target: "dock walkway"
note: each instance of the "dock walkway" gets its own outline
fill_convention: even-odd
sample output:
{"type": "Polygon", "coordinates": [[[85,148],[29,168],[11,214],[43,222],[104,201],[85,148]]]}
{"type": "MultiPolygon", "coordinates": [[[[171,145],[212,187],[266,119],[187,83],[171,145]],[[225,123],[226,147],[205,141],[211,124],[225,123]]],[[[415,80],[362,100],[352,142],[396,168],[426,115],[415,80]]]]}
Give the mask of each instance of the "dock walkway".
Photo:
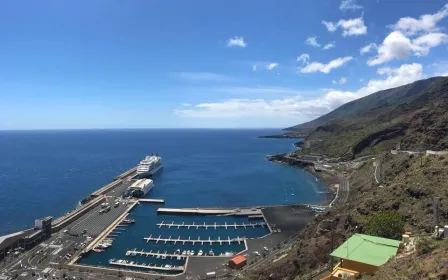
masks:
{"type": "Polygon", "coordinates": [[[201,245],[206,244],[210,244],[210,245],[218,243],[221,245],[224,243],[228,243],[229,245],[232,243],[236,243],[241,244],[241,242],[244,242],[246,238],[242,238],[238,237],[236,238],[232,238],[232,240],[229,236],[227,239],[221,239],[219,236],[218,239],[211,239],[211,236],[207,239],[200,239],[200,237],[197,238],[199,239],[191,239],[191,236],[187,239],[183,239],[179,236],[178,238],[171,238],[171,236],[168,238],[162,238],[161,236],[157,237],[152,237],[152,235],[148,237],[143,238],[145,239],[147,243],[150,241],[154,241],[157,243],[162,242],[166,243],[171,242],[174,244],[179,243],[185,244],[186,243],[192,243],[193,245],[197,243],[201,243],[201,245]]]}
{"type": "Polygon", "coordinates": [[[224,228],[227,230],[228,228],[232,228],[237,229],[238,227],[243,228],[241,227],[248,228],[263,227],[263,228],[267,225],[263,222],[257,223],[246,223],[238,224],[234,223],[228,225],[226,221],[225,224],[206,224],[204,221],[204,224],[195,224],[193,221],[193,224],[185,224],[184,222],[181,224],[175,224],[174,221],[171,223],[164,223],[164,221],[161,222],[156,225],[160,228],[162,227],[166,227],[170,228],[173,227],[177,227],[177,229],[181,228],[186,228],[188,229],[193,228],[200,229],[198,228],[203,228],[207,229],[210,228],[215,229],[220,228],[224,228]]]}
{"type": "Polygon", "coordinates": [[[232,214],[236,212],[232,209],[190,209],[182,208],[178,209],[174,208],[158,208],[157,211],[159,213],[180,214],[228,214],[232,214]]]}
{"type": "Polygon", "coordinates": [[[146,256],[146,257],[150,256],[155,257],[159,256],[163,256],[171,258],[178,258],[176,257],[187,258],[188,256],[189,255],[176,254],[164,253],[160,253],[160,251],[154,252],[152,250],[148,252],[146,251],[140,250],[142,251],[137,251],[135,248],[134,250],[130,250],[126,251],[126,256],[132,256],[132,254],[135,254],[137,256],[146,256]]]}
{"type": "Polygon", "coordinates": [[[123,266],[130,267],[143,268],[156,270],[173,271],[184,271],[185,267],[183,266],[173,266],[169,267],[152,265],[135,264],[125,263],[114,261],[110,261],[109,264],[123,266]]]}

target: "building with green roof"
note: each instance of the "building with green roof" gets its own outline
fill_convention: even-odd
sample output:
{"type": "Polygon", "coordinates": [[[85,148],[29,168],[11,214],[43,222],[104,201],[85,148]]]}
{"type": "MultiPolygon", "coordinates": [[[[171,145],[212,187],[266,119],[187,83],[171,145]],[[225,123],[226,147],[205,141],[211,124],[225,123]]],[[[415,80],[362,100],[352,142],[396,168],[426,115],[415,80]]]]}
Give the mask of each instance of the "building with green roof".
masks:
{"type": "Polygon", "coordinates": [[[373,274],[377,269],[391,258],[397,255],[401,245],[401,242],[396,240],[361,234],[355,234],[330,254],[331,257],[339,258],[341,261],[341,267],[361,273],[373,274]]]}

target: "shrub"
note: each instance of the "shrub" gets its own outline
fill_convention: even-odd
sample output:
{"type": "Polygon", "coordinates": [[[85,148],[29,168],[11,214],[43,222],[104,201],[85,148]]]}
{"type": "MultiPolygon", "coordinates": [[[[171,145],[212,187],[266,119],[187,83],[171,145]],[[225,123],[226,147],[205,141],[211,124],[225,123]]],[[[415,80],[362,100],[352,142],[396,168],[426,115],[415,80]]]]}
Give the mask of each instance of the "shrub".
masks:
{"type": "Polygon", "coordinates": [[[415,243],[417,254],[419,255],[426,254],[434,250],[437,246],[437,241],[430,237],[418,237],[416,240],[416,245],[415,243]]]}
{"type": "Polygon", "coordinates": [[[369,235],[377,236],[391,239],[400,240],[404,229],[404,224],[403,217],[397,213],[392,211],[381,211],[368,216],[363,224],[364,232],[369,235]]]}

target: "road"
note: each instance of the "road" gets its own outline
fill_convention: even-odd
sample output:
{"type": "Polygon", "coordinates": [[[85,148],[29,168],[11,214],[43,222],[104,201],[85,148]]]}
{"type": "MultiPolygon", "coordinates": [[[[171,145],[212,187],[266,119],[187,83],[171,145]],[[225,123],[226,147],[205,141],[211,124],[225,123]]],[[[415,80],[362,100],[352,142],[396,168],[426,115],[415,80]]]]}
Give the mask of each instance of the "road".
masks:
{"type": "Polygon", "coordinates": [[[335,199],[331,202],[329,206],[332,207],[339,205],[345,204],[347,202],[349,194],[349,182],[347,178],[342,174],[339,173],[335,171],[324,168],[321,168],[322,171],[329,173],[337,177],[340,183],[337,192],[335,199]]]}

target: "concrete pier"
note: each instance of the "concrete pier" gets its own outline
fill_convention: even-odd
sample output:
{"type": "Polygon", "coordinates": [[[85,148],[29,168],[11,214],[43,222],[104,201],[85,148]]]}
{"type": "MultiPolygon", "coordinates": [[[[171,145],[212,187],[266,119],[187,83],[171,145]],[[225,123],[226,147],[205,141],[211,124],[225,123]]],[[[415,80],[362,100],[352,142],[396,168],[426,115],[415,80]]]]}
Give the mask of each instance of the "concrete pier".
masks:
{"type": "MultiPolygon", "coordinates": [[[[174,222],[170,223],[164,223],[164,221],[161,222],[156,225],[160,228],[162,227],[166,227],[170,228],[173,227],[177,227],[178,229],[182,227],[185,228],[190,229],[190,227],[198,229],[201,228],[206,228],[204,229],[213,228],[215,229],[220,228],[226,228],[224,229],[233,228],[235,229],[243,227],[246,229],[247,227],[251,228],[260,227],[265,227],[266,223],[265,222],[253,223],[247,223],[237,224],[235,223],[231,224],[227,224],[225,221],[225,224],[204,224],[194,224],[196,223],[190,224],[185,224],[184,222],[181,224],[175,224],[174,222]]],[[[262,215],[261,218],[263,217],[262,215]]]]}
{"type": "Polygon", "coordinates": [[[165,200],[161,199],[139,199],[139,202],[150,203],[161,203],[161,204],[165,203],[165,200]]]}
{"type": "Polygon", "coordinates": [[[192,243],[193,245],[196,243],[207,244],[207,243],[211,245],[214,244],[218,243],[221,245],[224,243],[228,243],[229,245],[232,243],[241,242],[245,240],[245,238],[241,238],[237,237],[232,239],[229,237],[226,239],[221,239],[219,236],[218,239],[211,239],[211,237],[208,238],[210,239],[200,239],[200,237],[197,239],[191,239],[190,237],[187,239],[182,239],[178,238],[174,239],[170,237],[168,238],[161,238],[161,236],[160,236],[156,238],[151,236],[149,237],[145,237],[144,240],[148,243],[149,241],[162,242],[166,243],[171,242],[175,244],[177,242],[182,242],[183,244],[188,243],[192,243]]]}
{"type": "Polygon", "coordinates": [[[183,266],[174,266],[170,267],[151,265],[134,264],[118,262],[116,261],[111,261],[113,262],[109,262],[109,264],[123,266],[128,267],[143,268],[155,270],[174,271],[184,271],[185,267],[183,266]]]}
{"type": "Polygon", "coordinates": [[[184,258],[188,257],[187,255],[175,254],[164,253],[156,252],[151,252],[153,251],[148,252],[141,250],[142,251],[137,251],[135,248],[134,250],[130,250],[126,251],[126,256],[132,256],[132,253],[134,253],[138,256],[147,256],[145,257],[152,256],[150,257],[165,256],[171,258],[175,258],[179,257],[184,258]]]}
{"type": "Polygon", "coordinates": [[[232,209],[185,209],[165,208],[158,208],[157,211],[158,213],[177,214],[211,214],[215,215],[220,214],[232,214],[236,212],[232,209]]]}

